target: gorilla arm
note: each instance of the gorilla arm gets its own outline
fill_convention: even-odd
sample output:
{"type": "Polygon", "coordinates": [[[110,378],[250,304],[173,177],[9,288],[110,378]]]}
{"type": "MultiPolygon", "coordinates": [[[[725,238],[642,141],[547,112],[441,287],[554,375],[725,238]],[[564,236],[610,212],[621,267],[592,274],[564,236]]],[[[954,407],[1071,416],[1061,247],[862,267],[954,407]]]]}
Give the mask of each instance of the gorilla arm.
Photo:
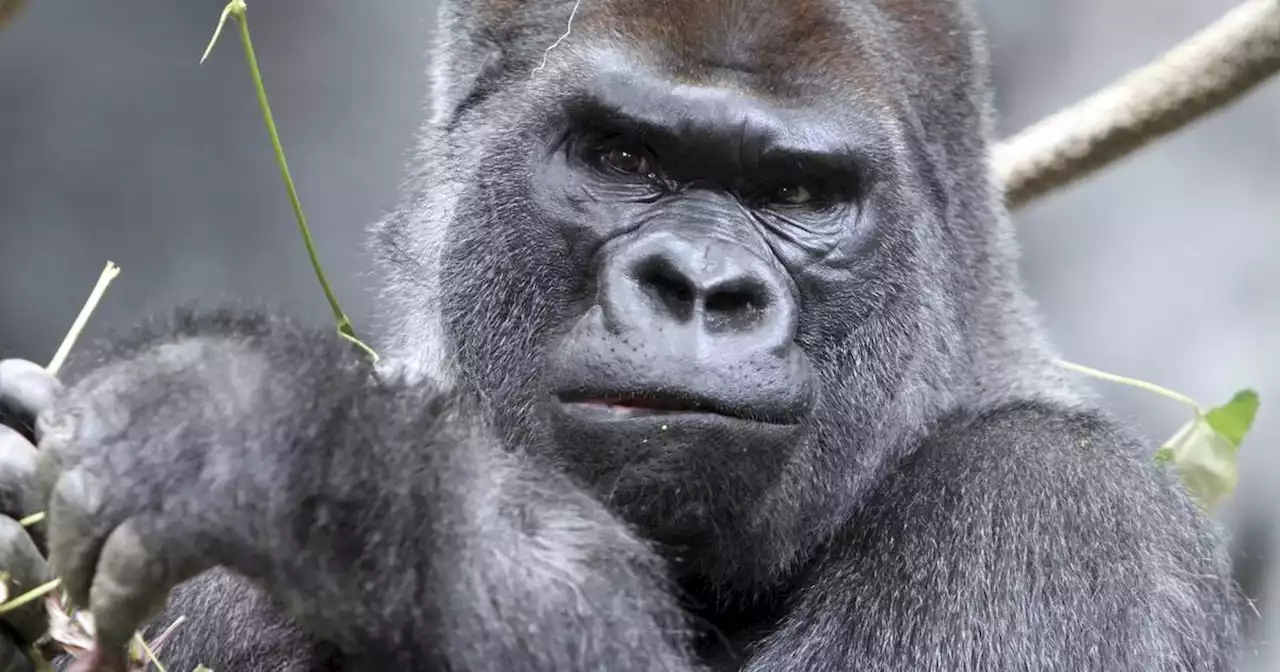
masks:
{"type": "MultiPolygon", "coordinates": [[[[166,661],[186,661],[181,669],[193,669],[198,661],[213,669],[236,670],[270,669],[276,672],[322,672],[341,662],[332,646],[309,637],[243,577],[213,570],[179,586],[166,606],[166,612],[152,621],[144,634],[166,661]],[[154,639],[174,624],[181,615],[191,620],[166,635],[162,648],[154,639]]],[[[39,456],[34,444],[33,430],[37,417],[51,407],[61,385],[46,368],[28,361],[13,359],[0,361],[0,564],[9,578],[10,595],[34,588],[53,578],[37,542],[43,544],[43,523],[25,529],[17,520],[33,512],[36,464],[39,456]]],[[[44,603],[40,599],[0,616],[5,627],[0,635],[0,671],[27,672],[37,669],[22,647],[38,640],[50,627],[44,603]]],[[[74,662],[71,656],[61,656],[53,665],[61,671],[74,662]]]]}
{"type": "Polygon", "coordinates": [[[818,669],[901,670],[1070,670],[1147,671],[1233,670],[1238,596],[1229,579],[1229,561],[1214,532],[1172,475],[1155,466],[1141,446],[1093,413],[1026,402],[977,414],[961,414],[942,424],[873,499],[863,518],[817,565],[794,609],[745,670],[789,669],[800,662],[818,669]]]}
{"type": "Polygon", "coordinates": [[[162,603],[172,586],[212,566],[224,566],[265,587],[308,632],[340,646],[347,661],[369,669],[693,670],[682,614],[667,589],[664,567],[650,549],[592,499],[568,483],[500,449],[462,398],[397,381],[379,381],[360,355],[326,329],[310,332],[268,318],[186,314],[109,355],[72,388],[42,428],[41,489],[48,513],[51,561],[75,602],[91,606],[105,651],[113,651],[162,603]]]}

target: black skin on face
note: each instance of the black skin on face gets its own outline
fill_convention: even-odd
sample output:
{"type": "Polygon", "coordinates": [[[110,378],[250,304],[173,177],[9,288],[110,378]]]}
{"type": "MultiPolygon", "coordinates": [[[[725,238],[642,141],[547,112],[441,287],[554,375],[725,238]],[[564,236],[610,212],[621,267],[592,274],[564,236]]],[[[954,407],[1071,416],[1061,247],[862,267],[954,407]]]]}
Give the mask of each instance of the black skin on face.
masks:
{"type": "MultiPolygon", "coordinates": [[[[139,626],[151,637],[186,617],[161,654],[170,669],[262,670],[767,671],[1231,671],[1238,656],[1238,598],[1220,533],[1148,449],[1058,373],[1019,279],[1011,228],[990,183],[986,60],[969,3],[931,0],[444,0],[429,121],[403,208],[376,229],[386,323],[382,370],[324,327],[243,310],[186,311],[79,351],[62,386],[36,364],[0,362],[0,405],[11,428],[0,433],[0,566],[28,585],[56,571],[73,600],[92,607],[104,652],[117,654],[139,626]],[[36,544],[15,518],[46,510],[36,544]]],[[[20,665],[44,615],[39,605],[0,616],[0,660],[20,665]]]]}
{"type": "MultiPolygon", "coordinates": [[[[885,403],[899,374],[889,367],[910,354],[914,315],[882,310],[891,303],[907,306],[915,234],[893,205],[905,201],[890,120],[872,115],[872,99],[837,106],[803,95],[769,96],[719,68],[693,81],[617,45],[580,55],[581,68],[549,77],[555,95],[524,102],[510,141],[482,159],[481,179],[445,246],[445,275],[458,281],[445,289],[444,319],[469,383],[494,401],[499,423],[513,440],[580,480],[671,553],[692,574],[713,574],[745,593],[778,579],[781,568],[810,551],[818,538],[797,530],[832,527],[851,500],[846,485],[814,482],[808,463],[826,460],[834,482],[842,470],[873,472],[890,456],[896,436],[871,437],[863,464],[841,446],[868,430],[853,424],[885,403]],[[857,377],[845,376],[843,358],[879,360],[857,377]],[[767,548],[756,560],[722,557],[745,545],[767,548]],[[850,339],[861,328],[869,342],[850,339]]],[[[850,81],[832,77],[822,91],[850,88],[850,81]]]]}
{"type": "MultiPolygon", "coordinates": [[[[838,405],[817,408],[823,384],[801,342],[817,343],[817,316],[868,310],[820,288],[857,286],[876,265],[866,260],[878,252],[875,218],[866,212],[885,172],[874,160],[885,141],[855,115],[823,119],[818,110],[766,99],[736,86],[679,84],[671,75],[633,67],[595,73],[551,111],[529,168],[535,227],[573,256],[584,298],[562,328],[538,328],[559,339],[548,344],[540,420],[549,424],[554,452],[570,472],[593,485],[650,534],[679,548],[707,545],[707,531],[737,528],[738,501],[762,498],[777,484],[798,446],[816,441],[815,424],[839,425],[838,405]],[[802,339],[802,309],[810,313],[802,339]],[[717,494],[735,492],[731,502],[717,494]]],[[[544,248],[530,253],[540,258],[562,254],[544,248]]]]}

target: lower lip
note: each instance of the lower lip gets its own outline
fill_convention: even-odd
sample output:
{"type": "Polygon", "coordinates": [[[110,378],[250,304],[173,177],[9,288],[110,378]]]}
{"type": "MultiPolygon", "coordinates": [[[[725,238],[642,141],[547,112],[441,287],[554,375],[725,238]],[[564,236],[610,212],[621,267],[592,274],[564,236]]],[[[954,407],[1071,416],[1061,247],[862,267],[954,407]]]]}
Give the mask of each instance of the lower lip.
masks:
{"type": "Polygon", "coordinates": [[[726,419],[733,419],[728,416],[708,411],[659,409],[590,402],[562,402],[558,404],[567,413],[585,420],[604,421],[616,421],[636,419],[670,419],[694,417],[714,417],[726,419]]]}

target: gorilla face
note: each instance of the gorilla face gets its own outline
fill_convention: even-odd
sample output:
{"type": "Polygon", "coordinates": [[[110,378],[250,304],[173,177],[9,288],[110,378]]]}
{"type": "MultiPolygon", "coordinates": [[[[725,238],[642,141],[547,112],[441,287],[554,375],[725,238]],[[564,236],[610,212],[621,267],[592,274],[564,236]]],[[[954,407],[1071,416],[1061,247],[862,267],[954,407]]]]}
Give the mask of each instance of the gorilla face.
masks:
{"type": "MultiPolygon", "coordinates": [[[[921,121],[903,115],[911,91],[878,74],[883,67],[858,41],[885,18],[824,3],[794,3],[795,12],[772,8],[770,25],[751,18],[744,4],[699,0],[659,3],[585,2],[575,24],[583,37],[558,45],[540,69],[541,51],[489,55],[473,90],[458,103],[439,147],[465,167],[446,176],[459,184],[453,204],[419,204],[443,213],[438,307],[458,377],[488,399],[512,445],[552,462],[587,484],[655,539],[735,547],[768,537],[770,549],[797,550],[780,540],[811,539],[852,504],[849,491],[869,482],[940,400],[937,348],[947,348],[949,310],[938,260],[947,253],[939,199],[922,196],[940,188],[912,157],[913,137],[903,130],[921,121]],[[714,30],[698,30],[699,41],[685,42],[654,5],[742,29],[717,44],[714,30]]],[[[517,14],[502,18],[506,30],[535,19],[517,14]]]]}

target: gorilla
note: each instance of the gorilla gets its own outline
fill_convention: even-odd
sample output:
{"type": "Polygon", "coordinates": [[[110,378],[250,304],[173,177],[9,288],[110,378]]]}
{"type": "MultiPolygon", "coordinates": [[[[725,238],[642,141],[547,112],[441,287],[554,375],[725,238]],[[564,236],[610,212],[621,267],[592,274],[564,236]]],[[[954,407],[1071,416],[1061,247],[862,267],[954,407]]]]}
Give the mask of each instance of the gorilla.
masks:
{"type": "MultiPolygon", "coordinates": [[[[239,670],[666,671],[1228,671],[1237,661],[1239,599],[1221,533],[1143,442],[1052,366],[1054,354],[1019,278],[1013,230],[990,174],[991,110],[986,54],[974,9],[967,0],[455,0],[442,3],[428,116],[403,201],[372,233],[384,280],[380,366],[324,327],[246,308],[187,308],[85,349],[60,382],[26,361],[0,365],[9,428],[4,439],[3,561],[13,591],[59,575],[72,603],[92,610],[100,648],[83,662],[120,670],[123,647],[140,627],[150,637],[185,617],[159,651],[170,670],[239,670]],[[48,515],[27,534],[13,519],[39,510],[48,515]]],[[[46,628],[37,604],[4,614],[8,670],[31,669],[25,651],[46,628]]]]}

